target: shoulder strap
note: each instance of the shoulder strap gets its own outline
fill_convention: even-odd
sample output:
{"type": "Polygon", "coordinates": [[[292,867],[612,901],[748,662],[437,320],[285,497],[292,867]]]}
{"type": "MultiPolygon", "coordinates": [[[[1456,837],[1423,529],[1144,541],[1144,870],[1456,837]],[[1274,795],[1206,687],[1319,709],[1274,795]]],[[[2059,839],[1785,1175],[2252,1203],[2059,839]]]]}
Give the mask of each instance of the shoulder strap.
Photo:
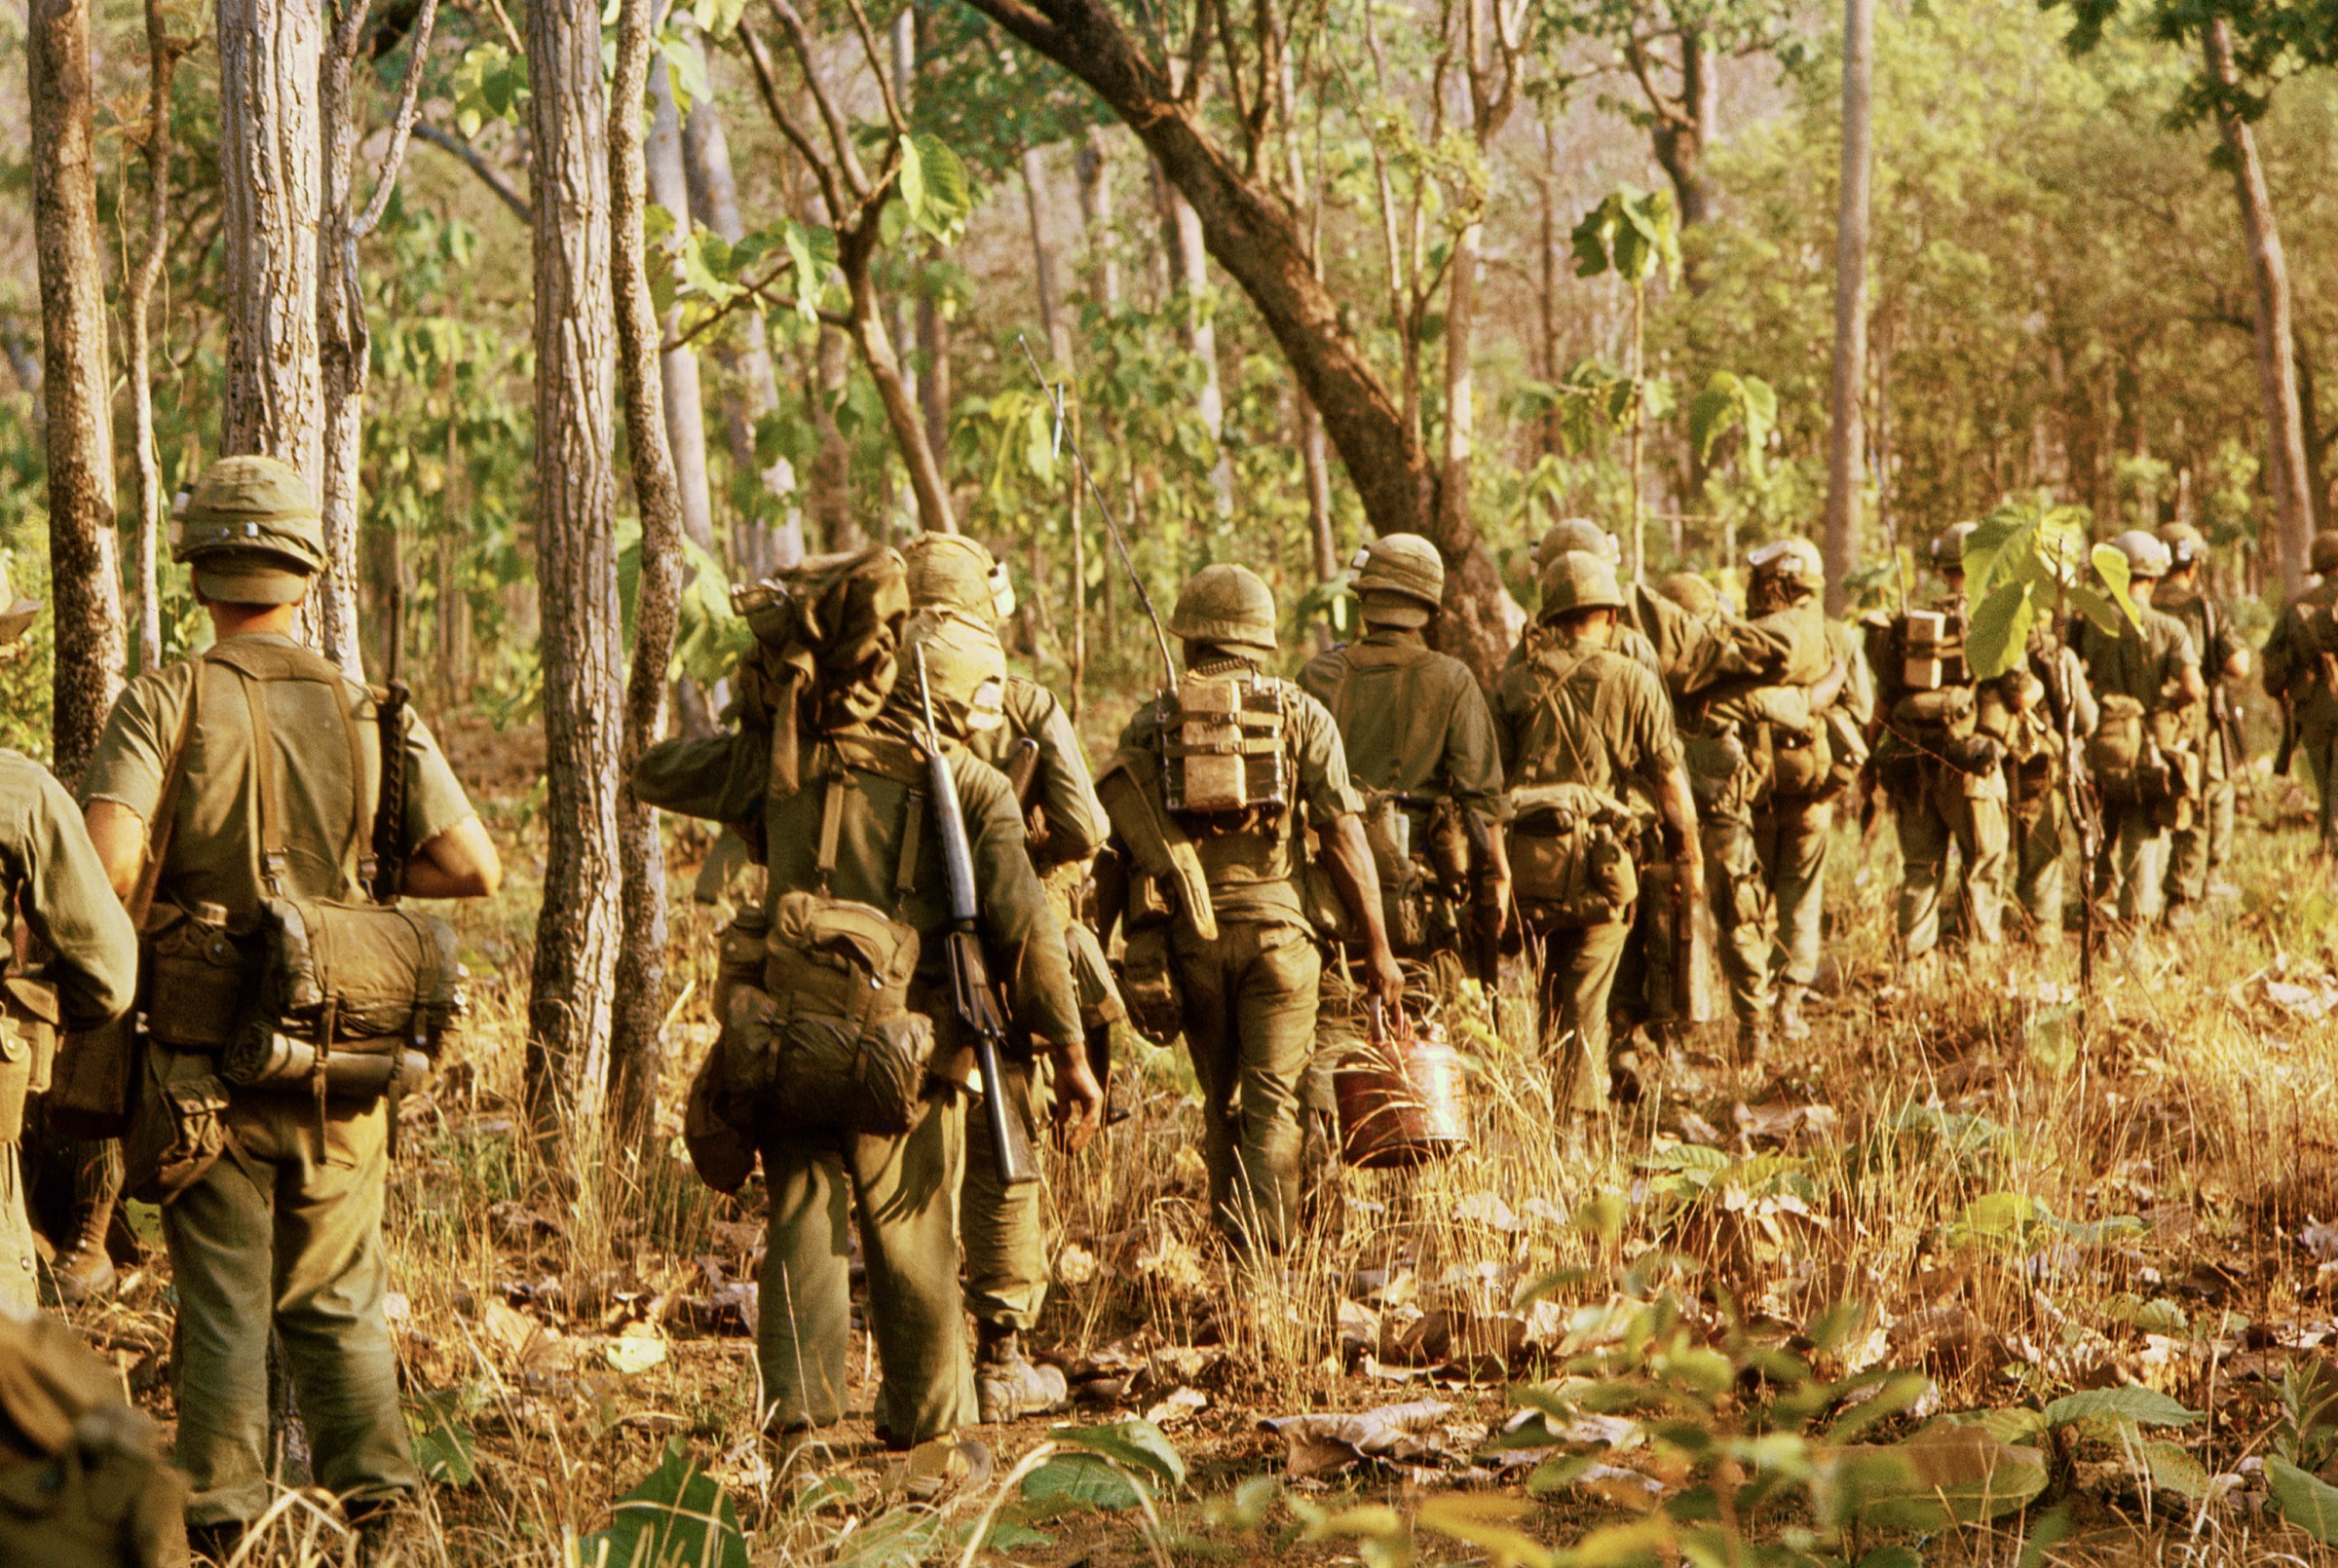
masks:
{"type": "Polygon", "coordinates": [[[234,671],[244,685],[252,736],[252,765],[259,810],[259,844],[263,884],[272,895],[283,897],[281,882],[287,856],[266,689],[279,680],[310,681],[326,687],[341,721],[350,759],[351,818],[339,864],[347,867],[355,856],[355,896],[369,898],[373,865],[368,829],[371,813],[368,797],[378,793],[378,777],[369,791],[361,727],[347,694],[345,679],[337,667],[306,650],[270,650],[292,656],[253,661],[237,650],[223,657],[211,653],[205,657],[234,671]]]}
{"type": "Polygon", "coordinates": [[[201,658],[195,661],[186,706],[166,765],[164,782],[149,834],[147,853],[126,908],[133,928],[142,928],[157,892],[161,873],[174,830],[177,802],[183,786],[191,738],[197,728],[207,666],[201,658]]]}
{"type": "Polygon", "coordinates": [[[819,894],[826,897],[830,891],[839,848],[843,797],[846,785],[844,765],[831,748],[823,748],[826,766],[820,825],[815,856],[819,894]]]}

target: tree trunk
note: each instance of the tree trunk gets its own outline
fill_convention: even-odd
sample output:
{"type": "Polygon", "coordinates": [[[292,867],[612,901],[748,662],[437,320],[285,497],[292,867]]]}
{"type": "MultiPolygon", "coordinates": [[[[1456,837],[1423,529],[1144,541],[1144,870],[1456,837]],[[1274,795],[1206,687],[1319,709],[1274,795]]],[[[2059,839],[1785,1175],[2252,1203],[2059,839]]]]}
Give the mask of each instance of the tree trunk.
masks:
{"type": "Polygon", "coordinates": [[[811,510],[820,530],[820,545],[825,551],[840,552],[864,548],[868,541],[853,512],[850,477],[850,450],[834,414],[848,389],[849,345],[842,331],[828,327],[821,332],[816,352],[811,417],[820,439],[811,476],[811,510]]]}
{"type": "Polygon", "coordinates": [[[321,405],[320,473],[316,484],[327,565],[312,586],[308,607],[321,651],[356,680],[364,678],[356,598],[363,401],[369,366],[369,331],[352,227],[357,157],[364,128],[357,93],[363,89],[354,49],[360,41],[336,24],[321,54],[319,99],[323,150],[321,194],[318,208],[317,270],[317,344],[321,405]]]}
{"type": "Polygon", "coordinates": [[[47,477],[55,646],[52,728],[53,765],[60,778],[75,780],[94,749],[122,684],[125,653],[117,556],[106,305],[98,260],[89,0],[31,0],[26,22],[35,245],[42,310],[47,477]]]}
{"type": "Polygon", "coordinates": [[[1083,226],[1088,250],[1093,297],[1110,312],[1117,309],[1120,299],[1120,277],[1113,233],[1113,192],[1109,152],[1102,126],[1090,126],[1075,158],[1083,226]]]}
{"type": "Polygon", "coordinates": [[[921,527],[930,532],[955,533],[959,531],[938,453],[927,441],[923,417],[891,342],[873,276],[879,226],[873,218],[859,229],[839,234],[839,266],[848,288],[850,330],[874,383],[911,484],[921,527]]]}
{"type": "Polygon", "coordinates": [[[322,492],[323,390],[319,336],[319,227],[321,203],[321,140],[318,114],[323,28],[317,0],[220,0],[217,17],[221,101],[219,163],[223,187],[224,303],[228,331],[222,439],[225,452],[273,455],[299,470],[319,497],[322,492]]]}
{"type": "Polygon", "coordinates": [[[148,178],[144,240],[127,285],[126,335],[133,427],[133,471],[136,488],[136,565],[138,669],[143,673],[160,668],[162,653],[158,557],[165,506],[153,405],[151,302],[167,258],[171,134],[170,94],[177,59],[187,45],[170,36],[160,0],[146,0],[145,11],[149,59],[148,114],[141,155],[148,178]]]}
{"type": "Polygon", "coordinates": [[[1871,158],[1871,94],[1874,0],[1845,0],[1841,172],[1836,257],[1836,297],[1829,459],[1829,484],[1823,543],[1828,579],[1826,602],[1829,614],[1840,615],[1849,601],[1844,577],[1858,565],[1865,433],[1862,401],[1867,344],[1866,276],[1868,244],[1871,158]]]}
{"type": "Polygon", "coordinates": [[[1060,366],[1070,365],[1071,336],[1052,256],[1046,242],[1043,219],[1045,176],[1044,163],[1037,148],[1025,146],[1018,163],[1025,193],[1028,224],[1033,251],[1038,309],[1051,358],[1060,366]]]}
{"type": "Polygon", "coordinates": [[[2326,469],[2328,448],[2333,432],[2320,425],[2318,407],[2317,382],[2312,355],[2301,329],[2294,339],[2294,361],[2305,444],[2307,491],[2313,515],[2318,518],[2326,510],[2328,504],[2326,469]]]}
{"type": "Polygon", "coordinates": [[[1674,189],[1682,228],[1707,221],[1711,213],[1710,194],[1702,158],[1710,143],[1717,105],[1717,76],[1708,40],[1695,27],[1683,25],[1680,34],[1681,98],[1676,115],[1658,114],[1652,135],[1653,151],[1674,189]]]}
{"type": "MultiPolygon", "coordinates": [[[[782,521],[767,530],[747,525],[739,549],[742,565],[759,575],[798,564],[806,553],[795,473],[783,459],[765,468],[757,463],[757,426],[777,408],[778,395],[767,326],[758,312],[744,312],[731,332],[717,337],[715,353],[725,367],[724,433],[735,468],[741,475],[753,473],[781,509],[782,521]]],[[[684,145],[693,217],[729,242],[735,243],[745,235],[720,106],[712,100],[694,104],[684,124],[684,145]]]]}
{"type": "Polygon", "coordinates": [[[948,447],[948,427],[952,392],[951,321],[943,313],[931,289],[922,295],[919,304],[919,333],[926,360],[918,388],[927,441],[936,454],[946,454],[948,447]]]}
{"type": "Polygon", "coordinates": [[[1445,413],[1441,476],[1438,490],[1441,532],[1469,528],[1475,403],[1473,355],[1483,224],[1472,222],[1455,237],[1452,255],[1445,335],[1445,413]]]}
{"type": "Polygon", "coordinates": [[[1181,336],[1201,366],[1203,379],[1196,407],[1219,454],[1211,475],[1221,515],[1231,514],[1233,500],[1230,462],[1223,450],[1224,399],[1216,350],[1215,329],[1203,300],[1208,287],[1206,241],[1198,212],[1164,170],[1161,185],[1165,205],[1164,223],[1170,243],[1169,259],[1173,295],[1180,303],[1181,336]]]}
{"type": "MultiPolygon", "coordinates": [[[[711,555],[715,547],[698,358],[694,347],[684,344],[660,352],[662,421],[672,478],[678,488],[681,526],[689,539],[711,555]]],[[[679,112],[671,91],[670,74],[660,58],[648,76],[655,117],[645,152],[638,136],[630,136],[633,158],[646,162],[647,199],[671,214],[678,234],[687,234],[692,220],[679,112]]],[[[653,263],[639,256],[629,262],[613,251],[619,271],[665,263],[663,254],[653,263]]],[[[676,306],[662,326],[666,338],[677,336],[680,308],[676,306]]],[[[613,179],[621,147],[614,135],[611,148],[613,179]]],[[[627,199],[613,189],[613,206],[622,206],[627,199]]],[[[623,283],[620,282],[621,338],[622,334],[623,283]]],[[[642,460],[634,458],[638,493],[642,460]]],[[[625,230],[617,230],[621,246],[625,230]]]]}
{"type": "Polygon", "coordinates": [[[587,0],[538,0],[528,8],[529,119],[533,146],[538,577],[547,787],[546,868],[531,980],[525,1081],[529,1111],[539,1128],[556,1124],[563,1098],[583,1125],[597,1121],[608,1074],[615,971],[620,946],[618,808],[621,726],[621,625],[614,533],[613,376],[616,359],[607,152],[598,6],[587,0]]]}
{"type": "MultiPolygon", "coordinates": [[[[2254,328],[2261,395],[2267,429],[2267,474],[2276,509],[2278,558],[2286,596],[2302,591],[2315,521],[2302,409],[2293,355],[2294,318],[2284,254],[2263,167],[2249,126],[2228,101],[2219,106],[2216,117],[2220,135],[2229,157],[2247,239],[2255,295],[2254,328]]],[[[2239,87],[2229,22],[2219,17],[2203,30],[2203,48],[2209,81],[2229,92],[2239,87]]]]}
{"type": "Polygon", "coordinates": [[[635,497],[642,529],[633,651],[626,682],[620,761],[619,840],[622,924],[610,1055],[612,1115],[617,1148],[631,1148],[652,1134],[662,1049],[667,933],[665,868],[656,810],[636,800],[628,783],[633,764],[664,729],[666,679],[677,628],[684,535],[689,519],[688,462],[677,464],[668,439],[698,439],[697,480],[704,505],[703,429],[698,425],[696,356],[688,351],[687,375],[676,377],[673,353],[660,354],[661,333],[649,287],[644,201],[646,181],[659,179],[678,220],[687,215],[678,121],[663,61],[651,73],[651,0],[622,0],[609,127],[610,241],[616,322],[635,497]],[[646,174],[641,124],[644,77],[653,73],[657,118],[652,141],[663,140],[646,174]],[[671,410],[660,407],[665,391],[679,386],[693,402],[681,431],[671,410]]]}

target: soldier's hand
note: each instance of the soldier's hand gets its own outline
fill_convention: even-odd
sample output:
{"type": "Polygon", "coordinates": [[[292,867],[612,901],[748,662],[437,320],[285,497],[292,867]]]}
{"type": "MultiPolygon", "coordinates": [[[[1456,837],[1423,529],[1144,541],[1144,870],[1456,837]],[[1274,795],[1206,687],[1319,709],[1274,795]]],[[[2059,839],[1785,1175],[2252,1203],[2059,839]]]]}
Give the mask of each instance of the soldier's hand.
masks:
{"type": "Polygon", "coordinates": [[[1480,915],[1497,941],[1507,930],[1513,895],[1513,880],[1508,876],[1489,877],[1479,889],[1480,915]]]}
{"type": "Polygon", "coordinates": [[[1390,949],[1383,943],[1371,949],[1366,961],[1366,986],[1369,993],[1391,1012],[1400,1006],[1404,997],[1405,984],[1402,971],[1390,949]]]}
{"type": "Polygon", "coordinates": [[[1103,1125],[1106,1096],[1089,1064],[1083,1041],[1065,1042],[1052,1047],[1056,1115],[1061,1142],[1074,1151],[1083,1147],[1103,1125]]]}

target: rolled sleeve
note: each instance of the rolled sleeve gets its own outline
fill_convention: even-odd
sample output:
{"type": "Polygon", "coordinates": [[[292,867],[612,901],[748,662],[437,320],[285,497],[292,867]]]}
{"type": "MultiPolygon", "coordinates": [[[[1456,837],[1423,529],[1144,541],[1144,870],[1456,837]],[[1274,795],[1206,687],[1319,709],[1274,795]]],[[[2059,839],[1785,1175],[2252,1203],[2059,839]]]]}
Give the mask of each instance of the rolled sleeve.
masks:
{"type": "Polygon", "coordinates": [[[404,829],[409,846],[418,848],[477,814],[427,724],[418,717],[411,717],[407,728],[405,743],[406,793],[404,829]]]}
{"type": "Polygon", "coordinates": [[[151,825],[160,803],[170,750],[183,718],[189,684],[201,667],[192,661],[132,682],[121,693],[78,784],[78,798],[83,805],[101,800],[121,804],[151,825]]]}

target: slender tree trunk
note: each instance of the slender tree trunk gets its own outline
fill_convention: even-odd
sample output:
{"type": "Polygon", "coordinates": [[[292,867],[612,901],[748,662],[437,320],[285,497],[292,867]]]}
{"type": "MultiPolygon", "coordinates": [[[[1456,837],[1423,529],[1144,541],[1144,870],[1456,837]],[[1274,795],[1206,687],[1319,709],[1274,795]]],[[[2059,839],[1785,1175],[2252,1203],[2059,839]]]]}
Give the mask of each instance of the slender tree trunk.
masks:
{"type": "MultiPolygon", "coordinates": [[[[2217,110],[2218,129],[2231,165],[2248,244],[2255,297],[2254,326],[2261,395],[2267,430],[2267,474],[2276,511],[2278,558],[2285,595],[2302,591],[2315,521],[2314,497],[2308,468],[2304,418],[2293,355],[2294,319],[2285,257],[2264,169],[2248,125],[2228,102],[2217,110]]],[[[2219,16],[2203,30],[2204,56],[2210,81],[2228,90],[2239,87],[2229,22],[2219,16]]]]}
{"type": "Polygon", "coordinates": [[[321,204],[321,69],[323,29],[318,0],[220,0],[217,17],[221,101],[219,159],[223,188],[224,304],[228,332],[222,440],[225,452],[273,455],[299,470],[321,498],[323,392],[319,336],[319,228],[321,204]]]}
{"type": "Polygon", "coordinates": [[[106,307],[98,259],[89,0],[31,0],[26,19],[35,245],[42,312],[48,504],[55,642],[52,729],[53,763],[60,778],[76,779],[95,745],[123,680],[125,653],[117,556],[106,307]]]}
{"type": "Polygon", "coordinates": [[[167,258],[171,136],[170,96],[176,63],[187,45],[169,35],[161,0],[146,0],[145,11],[149,59],[148,110],[142,156],[148,178],[144,240],[127,286],[126,338],[133,428],[132,456],[136,497],[135,576],[137,599],[138,668],[145,673],[161,667],[162,643],[158,555],[165,508],[153,403],[151,303],[167,258]]]}
{"type": "Polygon", "coordinates": [[[812,511],[821,533],[820,546],[827,551],[848,551],[865,547],[868,541],[853,512],[850,477],[850,450],[834,414],[848,388],[849,344],[842,331],[828,327],[822,331],[816,352],[811,415],[820,441],[814,462],[811,488],[812,511]]]}
{"type": "Polygon", "coordinates": [[[921,526],[929,532],[959,532],[939,455],[927,440],[922,413],[894,349],[872,274],[879,238],[874,220],[863,230],[839,235],[839,266],[848,289],[850,330],[873,381],[908,474],[921,526]]]}
{"type": "Polygon", "coordinates": [[[1026,146],[1020,156],[1019,168],[1026,198],[1026,210],[1035,266],[1035,281],[1042,328],[1052,359],[1059,365],[1070,365],[1071,336],[1051,250],[1046,242],[1043,217],[1046,177],[1043,160],[1037,148],[1026,146]]]}
{"type": "MultiPolygon", "coordinates": [[[[783,458],[767,467],[757,463],[757,426],[778,407],[777,384],[769,343],[769,329],[757,312],[744,312],[733,331],[718,338],[715,353],[725,367],[724,432],[734,467],[740,474],[755,474],[782,519],[767,530],[748,523],[739,546],[741,564],[758,575],[798,564],[806,553],[796,475],[783,458]]],[[[735,243],[745,233],[720,106],[712,100],[694,104],[684,124],[684,146],[694,217],[726,240],[735,243]]]]}
{"type": "Polygon", "coordinates": [[[2320,425],[2318,410],[2317,381],[2312,354],[2301,329],[2294,339],[2294,358],[2306,457],[2307,491],[2313,515],[2318,519],[2326,510],[2328,503],[2326,462],[2331,433],[2320,425]]]}
{"type": "Polygon", "coordinates": [[[1826,603],[1829,614],[1841,614],[1849,601],[1844,577],[1858,565],[1865,438],[1862,397],[1867,346],[1866,276],[1868,246],[1871,161],[1871,95],[1874,0],[1845,0],[1841,172],[1836,259],[1836,302],[1829,456],[1829,485],[1823,542],[1828,578],[1826,603]]]}
{"type": "Polygon", "coordinates": [[[627,437],[642,531],[634,643],[625,690],[620,761],[619,841],[622,939],[618,958],[611,1050],[611,1106],[620,1147],[632,1147],[650,1135],[661,1064],[667,934],[665,868],[656,810],[637,800],[628,784],[633,764],[664,730],[666,682],[676,632],[689,507],[687,463],[677,464],[668,443],[676,432],[672,411],[660,407],[666,388],[682,387],[695,405],[681,437],[699,439],[697,484],[705,487],[702,429],[697,427],[695,354],[684,377],[675,377],[672,353],[660,355],[661,334],[649,287],[644,188],[661,160],[676,217],[688,213],[675,108],[662,60],[651,72],[651,0],[622,0],[609,126],[610,250],[627,437]],[[644,76],[653,74],[658,137],[669,144],[646,163],[641,128],[644,76]]]}
{"type": "MultiPolygon", "coordinates": [[[[1703,158],[1712,138],[1717,106],[1717,79],[1709,42],[1703,32],[1692,25],[1682,24],[1680,38],[1681,99],[1675,114],[1659,113],[1652,138],[1654,153],[1673,186],[1682,228],[1707,221],[1712,209],[1703,158]]],[[[1698,286],[1692,276],[1691,288],[1698,286]]]]}
{"type": "Polygon", "coordinates": [[[924,373],[920,379],[918,389],[926,438],[935,454],[948,453],[948,429],[952,394],[951,321],[942,311],[931,289],[922,295],[919,304],[919,331],[926,361],[924,373]]]}
{"type": "MultiPolygon", "coordinates": [[[[693,345],[683,344],[660,352],[662,419],[671,470],[680,500],[682,528],[689,539],[710,554],[715,548],[698,357],[693,345]]],[[[660,59],[647,74],[655,117],[645,152],[638,136],[631,137],[633,155],[646,163],[648,200],[672,214],[677,233],[688,233],[692,209],[683,154],[681,124],[668,71],[660,59]]],[[[680,308],[676,306],[662,327],[668,337],[677,336],[680,308]]],[[[631,264],[619,257],[614,264],[621,268],[665,264],[662,254],[653,262],[639,257],[631,264]]],[[[619,141],[613,136],[612,159],[620,155],[619,141]]],[[[622,205],[624,199],[613,190],[613,204],[622,205]]],[[[634,460],[638,491],[640,461],[634,460]]],[[[621,281],[620,296],[622,337],[622,286],[621,281]]]]}
{"type": "Polygon", "coordinates": [[[1110,155],[1103,127],[1090,126],[1075,158],[1093,296],[1108,311],[1117,310],[1120,300],[1120,277],[1113,233],[1113,192],[1110,155]]]}
{"type": "Polygon", "coordinates": [[[618,826],[622,659],[615,534],[613,379],[616,358],[605,103],[602,88],[599,7],[588,0],[535,0],[527,14],[534,203],[538,575],[547,790],[546,872],[531,977],[526,1084],[530,1112],[539,1127],[554,1124],[564,1095],[582,1123],[597,1121],[608,1077],[615,972],[621,943],[618,826]]]}
{"type": "Polygon", "coordinates": [[[1223,450],[1224,403],[1213,320],[1207,307],[1207,250],[1200,217],[1189,200],[1174,182],[1164,177],[1160,185],[1166,205],[1165,224],[1172,243],[1169,257],[1174,297],[1180,301],[1181,334],[1201,367],[1203,376],[1196,408],[1219,453],[1212,475],[1220,514],[1231,514],[1233,499],[1230,462],[1223,450]]]}
{"type": "MultiPolygon", "coordinates": [[[[1556,387],[1560,377],[1560,300],[1563,227],[1558,210],[1559,169],[1557,133],[1546,108],[1541,120],[1543,160],[1538,184],[1540,207],[1540,263],[1538,271],[1539,347],[1540,373],[1545,383],[1556,387]]],[[[1544,414],[1539,430],[1540,453],[1555,458],[1562,450],[1561,415],[1554,409],[1544,414]]]]}
{"type": "Polygon", "coordinates": [[[1451,262],[1445,335],[1445,415],[1439,499],[1441,531],[1449,533],[1471,526],[1469,515],[1475,406],[1473,355],[1478,297],[1483,224],[1472,222],[1454,238],[1451,262]]]}

